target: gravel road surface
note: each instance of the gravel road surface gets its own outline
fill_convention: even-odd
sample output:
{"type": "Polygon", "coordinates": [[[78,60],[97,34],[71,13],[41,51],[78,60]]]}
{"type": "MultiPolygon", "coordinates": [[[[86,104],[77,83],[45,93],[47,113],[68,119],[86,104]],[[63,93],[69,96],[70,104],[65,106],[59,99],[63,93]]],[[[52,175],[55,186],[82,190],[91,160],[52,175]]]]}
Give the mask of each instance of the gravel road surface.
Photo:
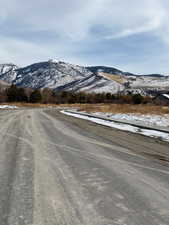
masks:
{"type": "Polygon", "coordinates": [[[169,225],[169,144],[156,139],[145,137],[141,135],[126,132],[95,124],[91,122],[64,115],[53,109],[23,109],[19,110],[1,110],[0,116],[0,225],[169,225]]]}

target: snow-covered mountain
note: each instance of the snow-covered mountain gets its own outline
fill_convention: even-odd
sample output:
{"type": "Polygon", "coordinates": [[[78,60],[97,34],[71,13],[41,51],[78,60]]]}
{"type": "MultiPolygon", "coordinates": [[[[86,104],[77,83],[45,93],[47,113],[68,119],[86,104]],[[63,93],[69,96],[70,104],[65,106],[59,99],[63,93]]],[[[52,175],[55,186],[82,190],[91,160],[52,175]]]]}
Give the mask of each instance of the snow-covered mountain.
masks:
{"type": "Polygon", "coordinates": [[[9,83],[13,83],[19,86],[35,88],[44,88],[46,87],[51,88],[57,91],[65,90],[66,91],[71,90],[76,91],[97,92],[95,93],[104,92],[109,92],[113,93],[122,92],[126,92],[131,91],[135,93],[140,93],[145,94],[151,90],[169,90],[169,76],[158,75],[144,75],[140,76],[132,74],[133,73],[124,72],[115,68],[111,67],[98,66],[94,67],[84,67],[63,62],[54,60],[48,60],[50,61],[36,63],[22,68],[20,68],[13,64],[0,64],[0,79],[9,83]]]}
{"type": "Polygon", "coordinates": [[[17,71],[18,67],[15,65],[11,63],[7,63],[9,64],[0,64],[0,80],[6,81],[6,82],[10,83],[14,81],[17,75],[17,71]]]}
{"type": "Polygon", "coordinates": [[[122,85],[115,81],[107,79],[107,78],[95,73],[91,70],[87,68],[80,66],[58,61],[52,60],[48,60],[50,61],[36,63],[22,68],[18,68],[18,67],[12,64],[3,64],[0,74],[0,79],[13,83],[19,86],[35,88],[44,88],[46,87],[51,88],[57,91],[65,90],[66,91],[70,90],[76,91],[99,92],[109,92],[116,93],[124,89],[123,85],[122,85]]]}
{"type": "Polygon", "coordinates": [[[92,74],[92,73],[83,67],[62,62],[58,62],[49,60],[51,61],[37,63],[17,70],[17,75],[13,82],[15,84],[21,86],[29,87],[34,88],[43,88],[47,87],[49,88],[56,89],[61,87],[69,83],[73,82],[77,80],[80,80],[92,74]]]}
{"type": "Polygon", "coordinates": [[[59,87],[60,88],[55,90],[59,90],[61,88],[61,90],[70,91],[82,91],[90,93],[94,92],[96,93],[109,92],[114,94],[124,90],[124,86],[117,82],[112,80],[110,80],[100,75],[97,75],[93,74],[89,76],[88,76],[85,78],[78,80],[77,80],[62,87],[59,87]]]}
{"type": "Polygon", "coordinates": [[[139,93],[143,95],[146,95],[155,92],[153,93],[160,92],[169,92],[169,76],[162,75],[160,74],[140,75],[136,75],[128,72],[124,72],[115,68],[109,67],[98,66],[96,67],[87,67],[88,69],[94,73],[102,76],[110,80],[113,80],[119,83],[124,86],[123,92],[126,93],[130,92],[135,93],[139,93]]]}

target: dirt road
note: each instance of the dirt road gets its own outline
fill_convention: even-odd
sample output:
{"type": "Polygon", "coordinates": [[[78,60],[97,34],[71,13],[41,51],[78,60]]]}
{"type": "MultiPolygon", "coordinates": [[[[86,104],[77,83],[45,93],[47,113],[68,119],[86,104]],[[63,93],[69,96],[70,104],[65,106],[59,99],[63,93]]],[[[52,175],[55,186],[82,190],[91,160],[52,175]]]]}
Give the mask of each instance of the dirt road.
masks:
{"type": "Polygon", "coordinates": [[[29,109],[31,110],[6,110],[0,112],[0,221],[0,225],[169,225],[169,144],[150,138],[117,130],[94,124],[90,122],[64,115],[55,110],[29,109]]]}

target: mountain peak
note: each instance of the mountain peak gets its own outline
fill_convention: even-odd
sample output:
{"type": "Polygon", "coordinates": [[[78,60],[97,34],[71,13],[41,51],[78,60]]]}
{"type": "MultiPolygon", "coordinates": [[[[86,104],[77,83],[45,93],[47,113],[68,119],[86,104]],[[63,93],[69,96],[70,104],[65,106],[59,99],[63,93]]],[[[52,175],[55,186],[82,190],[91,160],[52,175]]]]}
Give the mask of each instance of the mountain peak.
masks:
{"type": "Polygon", "coordinates": [[[51,63],[60,63],[60,61],[56,59],[49,59],[48,62],[51,63]]]}

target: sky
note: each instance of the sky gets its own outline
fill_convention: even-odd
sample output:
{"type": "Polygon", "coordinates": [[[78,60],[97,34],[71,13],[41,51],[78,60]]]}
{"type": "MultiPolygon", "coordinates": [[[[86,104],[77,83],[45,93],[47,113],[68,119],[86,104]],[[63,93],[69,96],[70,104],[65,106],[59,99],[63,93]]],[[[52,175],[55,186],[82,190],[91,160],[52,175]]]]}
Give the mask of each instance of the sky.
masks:
{"type": "Polygon", "coordinates": [[[158,73],[169,74],[169,0],[78,0],[4,0],[0,0],[0,63],[12,63],[23,66],[40,61],[45,61],[51,59],[55,59],[81,65],[102,65],[115,67],[122,70],[139,74],[158,73]]]}

